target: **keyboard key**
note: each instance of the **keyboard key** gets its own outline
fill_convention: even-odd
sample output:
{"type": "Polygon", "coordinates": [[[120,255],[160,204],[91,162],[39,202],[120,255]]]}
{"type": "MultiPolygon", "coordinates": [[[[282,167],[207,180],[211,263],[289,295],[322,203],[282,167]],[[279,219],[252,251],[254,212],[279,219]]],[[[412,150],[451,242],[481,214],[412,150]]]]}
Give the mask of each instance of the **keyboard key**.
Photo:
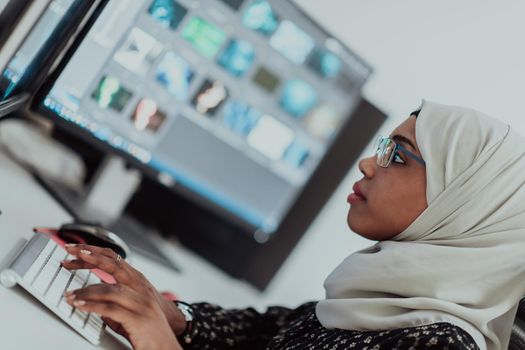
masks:
{"type": "Polygon", "coordinates": [[[88,277],[88,279],[86,285],[89,285],[100,284],[101,282],[100,278],[93,273],[91,272],[88,277]]]}
{"type": "Polygon", "coordinates": [[[58,309],[62,313],[68,317],[70,317],[73,311],[73,307],[66,302],[64,298],[63,297],[59,304],[58,309]]]}
{"type": "Polygon", "coordinates": [[[87,318],[87,313],[79,311],[78,309],[75,309],[71,316],[71,319],[73,323],[83,328],[87,318]]]}
{"type": "MultiPolygon", "coordinates": [[[[65,250],[58,246],[53,252],[45,267],[45,268],[42,272],[46,271],[46,273],[52,274],[53,277],[49,285],[44,293],[44,297],[49,291],[49,290],[53,285],[55,280],[58,276],[61,270],[63,270],[60,264],[60,262],[66,258],[67,254],[65,250]]],[[[64,286],[65,288],[65,283],[64,286]]]]}
{"type": "Polygon", "coordinates": [[[100,340],[100,338],[102,334],[102,330],[93,329],[87,328],[84,329],[84,330],[87,335],[92,338],[94,338],[98,343],[100,340]]]}
{"type": "Polygon", "coordinates": [[[89,315],[89,313],[88,312],[80,311],[79,309],[75,309],[75,314],[79,314],[79,318],[80,317],[84,320],[84,324],[87,319],[89,315]]]}
{"type": "Polygon", "coordinates": [[[86,327],[89,326],[100,329],[103,327],[104,323],[102,319],[99,315],[92,313],[90,313],[88,317],[88,322],[86,323],[86,327]]]}
{"type": "Polygon", "coordinates": [[[78,278],[79,278],[83,281],[87,281],[89,277],[90,272],[91,271],[86,269],[82,269],[80,270],[76,270],[75,272],[78,278]]]}
{"type": "Polygon", "coordinates": [[[59,246],[57,246],[57,247],[53,252],[50,258],[50,261],[51,263],[60,265],[60,262],[65,259],[68,254],[66,250],[59,246]]]}
{"type": "Polygon", "coordinates": [[[44,295],[51,283],[55,278],[58,271],[59,266],[49,257],[44,263],[45,264],[38,274],[33,284],[33,289],[40,294],[44,295]]]}
{"type": "Polygon", "coordinates": [[[52,305],[57,306],[63,296],[64,293],[69,282],[72,277],[72,273],[66,269],[61,267],[59,271],[57,276],[51,285],[46,295],[46,299],[51,302],[52,305]]]}
{"type": "Polygon", "coordinates": [[[77,271],[76,271],[74,275],[72,280],[67,289],[69,291],[73,291],[82,288],[85,284],[86,280],[82,278],[82,274],[77,271]]]}
{"type": "Polygon", "coordinates": [[[84,329],[84,330],[89,336],[94,338],[98,340],[99,338],[100,340],[100,336],[103,329],[102,326],[93,325],[88,321],[85,326],[84,329]]]}
{"type": "MultiPolygon", "coordinates": [[[[39,254],[35,261],[22,278],[23,277],[29,284],[32,284],[40,271],[42,267],[47,260],[50,254],[52,253],[56,246],[56,243],[51,240],[49,240],[45,247],[39,254]]],[[[26,251],[22,254],[31,254],[31,251],[26,251]]]]}

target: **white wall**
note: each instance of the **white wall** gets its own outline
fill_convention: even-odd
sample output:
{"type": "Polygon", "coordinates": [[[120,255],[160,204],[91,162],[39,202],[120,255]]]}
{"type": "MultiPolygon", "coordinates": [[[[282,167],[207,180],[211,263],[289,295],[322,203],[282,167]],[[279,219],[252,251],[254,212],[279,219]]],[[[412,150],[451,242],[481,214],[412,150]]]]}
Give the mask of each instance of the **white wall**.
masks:
{"type": "MultiPolygon", "coordinates": [[[[364,95],[389,115],[389,120],[379,132],[386,135],[413,110],[418,107],[422,98],[441,103],[471,107],[508,122],[525,134],[525,121],[522,104],[525,100],[525,40],[524,1],[450,0],[295,0],[314,18],[372,65],[375,73],[364,88],[364,95]]],[[[348,254],[372,243],[359,237],[346,227],[347,202],[346,198],[354,182],[362,178],[355,165],[346,177],[272,283],[265,296],[265,302],[294,305],[306,300],[323,298],[322,284],[327,274],[348,254]]],[[[369,154],[372,150],[370,145],[364,153],[369,154]]]]}

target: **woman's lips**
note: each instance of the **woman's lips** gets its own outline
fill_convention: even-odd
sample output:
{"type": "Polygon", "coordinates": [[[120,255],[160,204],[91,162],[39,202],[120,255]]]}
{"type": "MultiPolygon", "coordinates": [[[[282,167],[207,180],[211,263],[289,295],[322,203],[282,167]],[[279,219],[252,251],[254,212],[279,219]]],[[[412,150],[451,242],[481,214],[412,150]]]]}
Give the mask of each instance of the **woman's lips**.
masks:
{"type": "Polygon", "coordinates": [[[353,189],[354,193],[352,193],[348,196],[347,201],[347,202],[351,204],[366,200],[366,198],[362,193],[357,183],[355,183],[353,187],[353,189]]]}
{"type": "Polygon", "coordinates": [[[354,203],[362,201],[366,200],[365,199],[354,193],[352,193],[348,196],[347,201],[347,202],[351,204],[354,203]]]}

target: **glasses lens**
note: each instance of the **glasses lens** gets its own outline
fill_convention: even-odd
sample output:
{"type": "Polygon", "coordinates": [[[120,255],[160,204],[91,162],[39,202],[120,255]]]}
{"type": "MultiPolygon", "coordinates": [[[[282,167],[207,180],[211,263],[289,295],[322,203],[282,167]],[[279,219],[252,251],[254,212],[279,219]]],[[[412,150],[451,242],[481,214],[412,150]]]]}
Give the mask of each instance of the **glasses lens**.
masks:
{"type": "Polygon", "coordinates": [[[381,136],[380,135],[376,141],[375,148],[375,154],[378,155],[379,155],[381,144],[383,140],[383,137],[381,136]]]}
{"type": "Polygon", "coordinates": [[[392,158],[394,150],[396,145],[391,139],[387,138],[383,138],[380,143],[377,150],[377,164],[382,167],[388,167],[392,158]]]}

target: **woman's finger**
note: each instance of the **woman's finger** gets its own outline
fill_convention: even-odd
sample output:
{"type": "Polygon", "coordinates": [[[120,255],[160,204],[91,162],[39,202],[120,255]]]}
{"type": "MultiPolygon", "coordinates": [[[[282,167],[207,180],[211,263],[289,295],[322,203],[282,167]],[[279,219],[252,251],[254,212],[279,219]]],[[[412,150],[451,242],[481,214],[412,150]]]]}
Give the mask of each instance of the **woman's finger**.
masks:
{"type": "Polygon", "coordinates": [[[134,292],[127,287],[119,284],[97,284],[73,291],[65,292],[67,302],[72,304],[76,301],[80,300],[94,302],[107,302],[119,305],[128,310],[134,312],[140,312],[141,309],[145,307],[144,303],[141,300],[134,292]]]}
{"type": "Polygon", "coordinates": [[[63,267],[69,270],[88,269],[92,269],[97,268],[95,265],[91,264],[79,259],[75,259],[73,260],[63,260],[61,263],[63,267]]]}
{"type": "Polygon", "coordinates": [[[97,253],[98,249],[92,249],[95,248],[103,248],[83,245],[78,245],[72,246],[66,248],[70,254],[75,255],[78,259],[90,264],[95,268],[97,268],[106,272],[113,276],[118,283],[129,285],[133,285],[128,266],[130,266],[115,254],[116,258],[114,259],[102,254],[97,253]]]}
{"type": "Polygon", "coordinates": [[[111,249],[92,245],[82,244],[67,244],[66,243],[65,248],[70,254],[77,255],[71,252],[78,252],[83,249],[89,250],[95,253],[105,256],[112,259],[116,259],[118,254],[111,249]]]}
{"type": "Polygon", "coordinates": [[[81,252],[90,252],[96,255],[100,256],[105,257],[110,261],[115,262],[121,268],[127,270],[131,270],[131,266],[119,255],[109,248],[104,248],[96,246],[83,244],[69,244],[65,246],[65,248],[69,254],[73,255],[78,257],[81,252]]]}
{"type": "Polygon", "coordinates": [[[109,302],[86,301],[84,300],[77,300],[73,301],[73,306],[74,306],[81,311],[88,312],[92,312],[106,318],[108,318],[118,323],[124,323],[137,317],[134,313],[116,304],[109,302]]]}

